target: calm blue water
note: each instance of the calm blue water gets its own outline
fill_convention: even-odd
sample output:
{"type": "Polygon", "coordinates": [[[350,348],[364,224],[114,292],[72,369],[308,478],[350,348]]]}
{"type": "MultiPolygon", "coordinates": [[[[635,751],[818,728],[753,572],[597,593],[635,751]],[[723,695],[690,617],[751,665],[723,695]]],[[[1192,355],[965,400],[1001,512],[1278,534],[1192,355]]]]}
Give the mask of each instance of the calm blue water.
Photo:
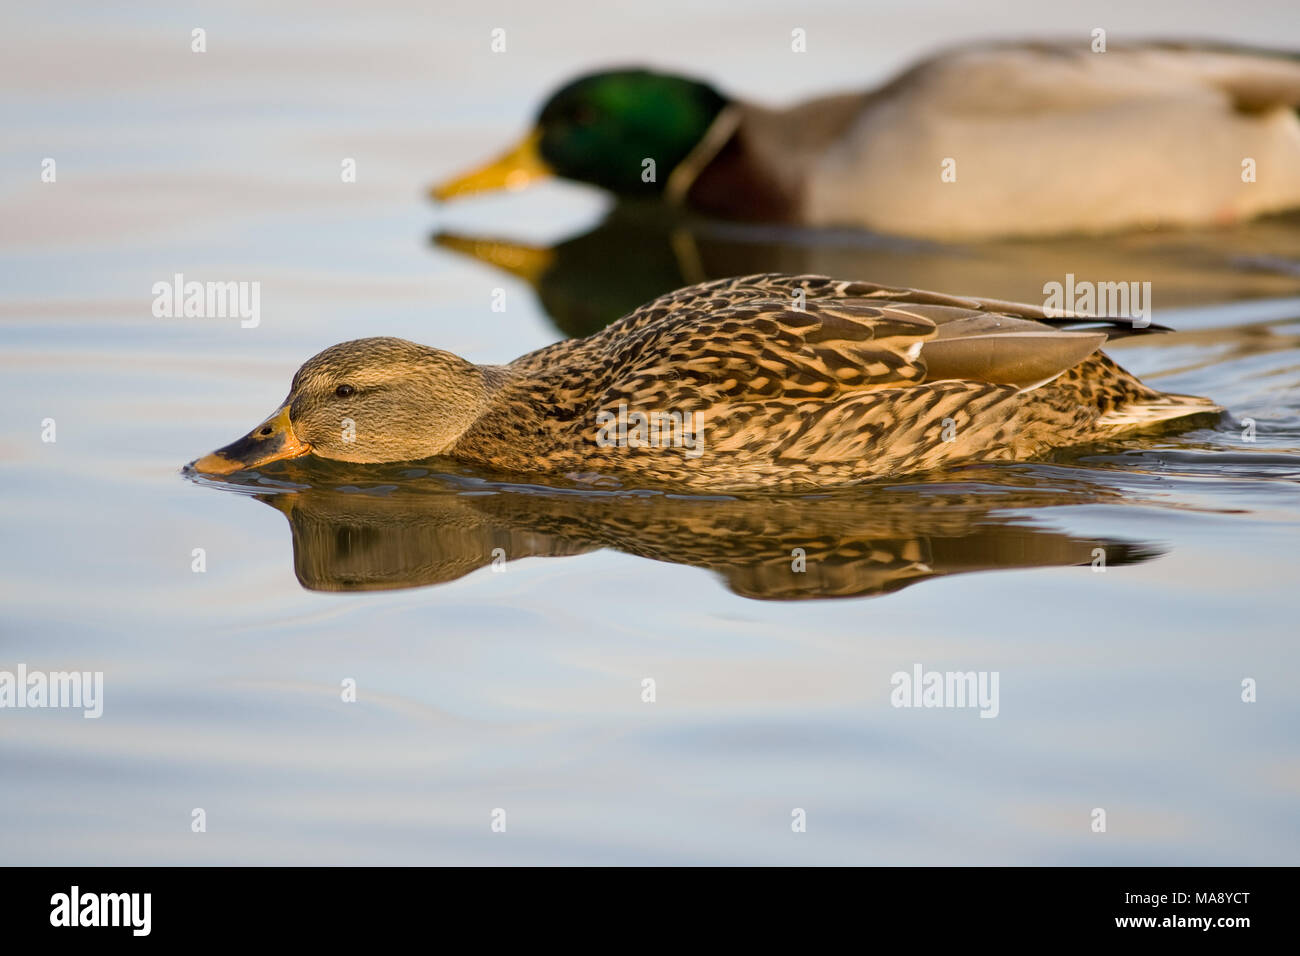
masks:
{"type": "Polygon", "coordinates": [[[794,20],[774,2],[737,21],[724,5],[658,5],[615,13],[508,5],[456,12],[385,2],[350,13],[297,4],[210,9],[157,5],[127,14],[90,5],[11,11],[1,64],[6,135],[0,147],[0,337],[6,404],[1,421],[0,669],[103,671],[103,717],[63,709],[0,709],[0,861],[8,863],[1047,863],[1294,864],[1300,862],[1296,558],[1300,520],[1300,228],[1285,219],[1211,234],[963,249],[701,230],[698,259],[659,261],[655,277],[788,266],[956,292],[1024,298],[1065,273],[1153,281],[1157,320],[1181,331],[1117,344],[1113,356],[1164,389],[1212,395],[1232,411],[1220,426],[1024,466],[977,470],[810,500],[698,500],[622,494],[582,497],[497,484],[456,472],[281,475],[275,484],[214,488],[183,479],[178,466],[244,432],[278,404],[298,363],[339,339],[391,333],[497,363],[582,329],[668,246],[605,243],[603,199],[562,184],[439,210],[420,191],[520,132],[544,88],[592,64],[645,60],[711,74],[732,90],[775,101],[882,78],[920,50],[1015,22],[1028,34],[1092,28],[1282,42],[1295,23],[1282,4],[1197,10],[1198,20],[1104,4],[1000,6],[996,20],[960,5],[811,6],[794,20]],[[180,271],[190,278],[262,282],[262,322],[153,318],[151,285],[180,271]],[[616,283],[561,255],[535,287],[452,246],[446,236],[486,237],[540,248],[595,233],[616,283]],[[999,673],[999,713],[891,707],[891,675],[923,669],[999,673]],[[805,60],[787,53],[791,26],[811,31],[805,60]],[[486,52],[490,27],[508,29],[508,54],[486,52]],[[804,578],[788,572],[793,547],[814,558],[804,578]],[[192,27],[208,29],[208,53],[189,52],[192,27]],[[40,182],[42,158],[57,159],[57,183],[40,182]],[[340,183],[340,163],[356,158],[358,182],[340,183]],[[1093,808],[1106,810],[1107,832],[1091,831],[1093,808]],[[1241,701],[1244,679],[1257,681],[1257,703],[1241,701]]]}

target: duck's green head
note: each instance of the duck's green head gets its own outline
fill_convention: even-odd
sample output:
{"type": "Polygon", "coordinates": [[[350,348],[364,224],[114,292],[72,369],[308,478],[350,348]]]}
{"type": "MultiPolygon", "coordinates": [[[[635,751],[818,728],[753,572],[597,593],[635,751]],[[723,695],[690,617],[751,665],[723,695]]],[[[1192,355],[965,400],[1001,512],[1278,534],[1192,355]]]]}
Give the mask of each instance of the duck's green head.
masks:
{"type": "Polygon", "coordinates": [[[623,196],[656,195],[662,191],[670,174],[702,140],[728,100],[705,82],[638,69],[595,73],[574,80],[553,94],[542,108],[534,129],[514,148],[487,165],[434,187],[431,195],[442,200],[469,193],[506,188],[519,188],[551,174],[595,185],[623,196]]]}

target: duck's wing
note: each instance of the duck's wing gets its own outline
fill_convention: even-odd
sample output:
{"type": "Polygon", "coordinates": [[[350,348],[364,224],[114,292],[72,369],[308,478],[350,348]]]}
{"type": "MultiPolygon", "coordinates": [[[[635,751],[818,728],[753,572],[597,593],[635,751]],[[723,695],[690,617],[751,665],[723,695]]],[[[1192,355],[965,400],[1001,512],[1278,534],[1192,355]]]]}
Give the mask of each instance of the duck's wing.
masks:
{"type": "Polygon", "coordinates": [[[1098,53],[1086,42],[1016,41],[964,46],[940,51],[911,67],[876,92],[882,98],[911,94],[922,89],[933,106],[960,113],[1038,113],[1052,111],[1077,111],[1100,105],[1109,108],[1125,102],[1158,101],[1215,89],[1237,109],[1254,112],[1280,106],[1300,106],[1300,53],[1244,46],[1164,42],[1112,43],[1098,53]]]}
{"type": "MultiPolygon", "coordinates": [[[[1105,332],[1107,339],[1172,331],[1169,327],[1129,316],[1089,315],[1063,309],[1049,309],[1044,306],[983,297],[957,296],[914,289],[859,282],[853,284],[856,295],[876,301],[887,301],[915,308],[929,308],[928,314],[941,324],[965,317],[970,311],[1029,320],[1044,326],[1069,329],[1080,328],[1105,332]]],[[[793,277],[800,280],[822,278],[809,277],[793,277]]]]}
{"type": "Polygon", "coordinates": [[[858,119],[831,145],[802,182],[799,220],[814,226],[861,225],[880,232],[952,241],[990,237],[1109,232],[1157,225],[1201,226],[1283,210],[1300,204],[1296,108],[1300,103],[1300,59],[1257,50],[1150,44],[1112,44],[1103,52],[1092,52],[1086,36],[1072,44],[1018,43],[945,50],[908,70],[869,96],[858,119]],[[1272,171],[1245,187],[1237,174],[1247,158],[1272,171]]]}
{"type": "Polygon", "coordinates": [[[1147,46],[1153,51],[1177,57],[1202,80],[1224,91],[1239,110],[1251,112],[1267,110],[1277,107],[1300,107],[1300,52],[1276,50],[1244,46],[1178,43],[1155,43],[1147,46]]]}
{"type": "Polygon", "coordinates": [[[815,276],[761,275],[701,284],[660,297],[584,343],[582,363],[598,362],[607,374],[596,405],[663,410],[697,410],[725,404],[772,400],[816,402],[872,390],[907,388],[929,382],[957,380],[1027,389],[1041,385],[1082,362],[1106,341],[1105,331],[1065,331],[1028,317],[1035,307],[980,301],[815,276]]]}

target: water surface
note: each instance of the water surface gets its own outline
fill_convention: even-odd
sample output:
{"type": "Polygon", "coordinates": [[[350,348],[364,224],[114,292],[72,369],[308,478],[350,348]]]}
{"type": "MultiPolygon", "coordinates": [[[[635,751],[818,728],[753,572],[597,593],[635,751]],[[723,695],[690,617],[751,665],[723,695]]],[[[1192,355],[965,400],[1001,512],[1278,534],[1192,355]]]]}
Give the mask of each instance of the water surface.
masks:
{"type": "MultiPolygon", "coordinates": [[[[645,210],[611,210],[595,193],[562,184],[437,210],[421,189],[518,133],[545,88],[582,68],[634,59],[710,73],[731,89],[775,101],[880,79],[924,48],[991,31],[987,18],[953,4],[801,9],[812,42],[807,60],[785,60],[791,16],[769,3],[738,21],[723,4],[557,15],[555,4],[458,11],[382,2],[351,13],[317,6],[14,10],[6,37],[0,311],[7,407],[0,426],[4,550],[0,554],[0,667],[104,672],[104,716],[65,710],[0,710],[0,860],[16,863],[1300,863],[1296,555],[1300,518],[1300,231],[1292,218],[1199,233],[950,248],[845,234],[814,235],[646,220],[645,210]],[[1050,462],[966,469],[811,498],[672,496],[655,490],[542,488],[435,463],[422,470],[279,469],[224,485],[184,479],[179,465],[237,436],[277,405],[297,364],[324,346],[359,335],[397,334],[491,363],[599,326],[624,308],[684,280],[766,269],[809,270],[959,293],[1031,299],[1062,276],[1152,281],[1156,319],[1180,332],[1117,342],[1113,357],[1160,388],[1213,396],[1231,411],[1214,427],[1065,454],[1050,462]],[[150,287],[174,275],[262,282],[262,323],[153,318],[150,287]],[[1000,673],[1000,713],[890,706],[891,674],[923,668],[1000,673]],[[510,53],[493,59],[485,35],[499,20],[510,32],[510,53]],[[208,29],[209,53],[189,53],[192,26],[208,29]],[[58,159],[58,183],[38,181],[44,156],[58,159]],[[358,182],[339,182],[345,157],[357,159],[358,182]],[[1107,810],[1107,833],[1090,831],[1092,809],[1107,810]],[[1258,702],[1241,702],[1245,678],[1258,681],[1258,702]],[[793,809],[807,811],[807,833],[791,832],[793,809]],[[193,809],[206,810],[207,832],[191,832],[193,809]],[[45,418],[57,422],[57,442],[40,441],[45,418]]],[[[1098,16],[1116,31],[1169,33],[1169,11],[1091,3],[1046,14],[1030,3],[998,8],[1017,33],[1087,31],[1098,16]]],[[[1282,4],[1197,10],[1198,33],[1280,44],[1295,22],[1282,4]]]]}

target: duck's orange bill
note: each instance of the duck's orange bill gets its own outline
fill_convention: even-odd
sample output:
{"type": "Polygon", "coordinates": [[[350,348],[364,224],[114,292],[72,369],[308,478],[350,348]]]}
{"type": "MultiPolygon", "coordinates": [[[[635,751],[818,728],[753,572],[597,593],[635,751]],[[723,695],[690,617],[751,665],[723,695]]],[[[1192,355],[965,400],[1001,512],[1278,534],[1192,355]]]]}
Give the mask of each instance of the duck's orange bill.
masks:
{"type": "Polygon", "coordinates": [[[310,444],[299,440],[293,430],[289,415],[289,406],[287,403],[247,435],[191,463],[190,467],[199,472],[222,475],[257,467],[274,461],[302,456],[312,451],[310,444]]]}
{"type": "Polygon", "coordinates": [[[496,159],[477,169],[434,186],[430,191],[431,196],[441,202],[462,195],[504,189],[520,189],[536,181],[554,176],[554,171],[542,157],[539,150],[541,131],[535,129],[512,149],[496,159]]]}

